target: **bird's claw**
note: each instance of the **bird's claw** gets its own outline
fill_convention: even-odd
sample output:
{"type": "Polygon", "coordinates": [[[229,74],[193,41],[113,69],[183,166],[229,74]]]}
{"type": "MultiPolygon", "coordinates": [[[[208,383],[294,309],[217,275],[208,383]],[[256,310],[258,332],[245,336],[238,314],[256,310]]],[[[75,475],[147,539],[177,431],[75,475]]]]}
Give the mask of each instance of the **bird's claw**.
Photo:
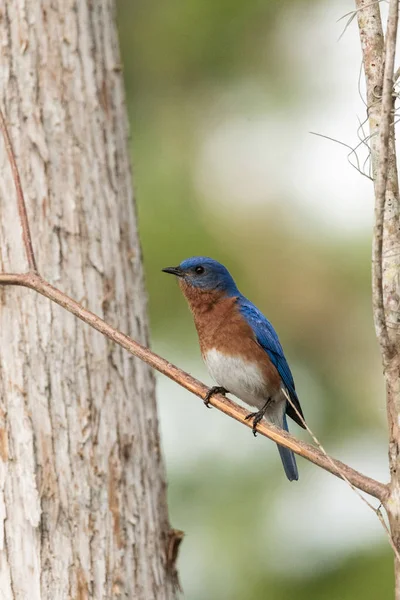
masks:
{"type": "Polygon", "coordinates": [[[264,405],[260,410],[256,412],[250,413],[245,417],[245,420],[248,420],[253,419],[253,422],[252,431],[255,438],[257,435],[257,425],[261,422],[265,415],[267,409],[272,399],[268,398],[264,405]]]}
{"type": "Polygon", "coordinates": [[[204,403],[207,408],[211,408],[210,404],[210,400],[213,394],[219,393],[224,395],[229,391],[224,388],[225,387],[217,386],[212,386],[208,391],[205,396],[203,400],[204,403]]]}
{"type": "Polygon", "coordinates": [[[264,412],[262,411],[258,411],[253,413],[249,413],[245,418],[245,420],[249,420],[253,419],[253,422],[252,431],[255,438],[257,435],[257,426],[263,418],[264,416],[264,412]]]}

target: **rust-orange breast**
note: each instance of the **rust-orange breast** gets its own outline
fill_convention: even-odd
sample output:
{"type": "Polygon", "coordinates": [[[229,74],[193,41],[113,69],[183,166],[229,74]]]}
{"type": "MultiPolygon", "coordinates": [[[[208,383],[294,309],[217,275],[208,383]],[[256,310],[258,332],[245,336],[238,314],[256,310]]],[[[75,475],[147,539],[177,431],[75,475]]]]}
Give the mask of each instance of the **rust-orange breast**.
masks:
{"type": "Polygon", "coordinates": [[[204,359],[207,352],[214,348],[220,352],[229,356],[237,356],[248,362],[257,364],[262,371],[265,378],[272,386],[279,387],[281,383],[280,376],[265,350],[259,345],[252,329],[240,313],[237,306],[237,297],[226,297],[223,293],[216,291],[203,291],[186,284],[184,280],[180,280],[180,286],[188,302],[193,315],[202,354],[204,359]]]}

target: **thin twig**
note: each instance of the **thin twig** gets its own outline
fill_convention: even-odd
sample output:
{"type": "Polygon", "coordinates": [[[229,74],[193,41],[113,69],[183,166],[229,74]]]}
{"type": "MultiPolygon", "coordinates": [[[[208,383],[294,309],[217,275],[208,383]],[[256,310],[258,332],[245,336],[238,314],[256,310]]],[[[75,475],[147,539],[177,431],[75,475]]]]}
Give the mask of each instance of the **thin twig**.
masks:
{"type": "Polygon", "coordinates": [[[357,146],[353,147],[346,143],[342,141],[323,134],[311,131],[309,133],[312,135],[323,138],[336,143],[350,150],[349,154],[347,155],[347,159],[350,165],[358,172],[363,176],[371,180],[373,179],[366,173],[362,170],[359,163],[359,159],[357,153],[358,148],[365,143],[365,140],[361,140],[357,146]],[[351,157],[354,153],[355,159],[357,164],[355,164],[351,161],[351,157]]]}
{"type": "MultiPolygon", "coordinates": [[[[390,531],[383,517],[381,510],[382,502],[377,508],[363,496],[360,492],[347,477],[345,473],[341,471],[340,476],[369,508],[375,513],[382,525],[384,530],[388,537],[391,546],[395,554],[396,558],[400,561],[400,554],[394,542],[390,531]]],[[[331,463],[332,459],[328,454],[318,439],[308,425],[297,407],[291,399],[289,394],[284,389],[284,393],[288,401],[294,410],[303,425],[316,445],[331,463]]]]}
{"type": "Polygon", "coordinates": [[[5,145],[12,173],[17,195],[17,203],[22,231],[23,242],[30,271],[37,272],[36,262],[32,242],[25,201],[19,173],[17,166],[13,149],[3,113],[0,107],[0,128],[5,141],[5,145]]]}
{"type": "Polygon", "coordinates": [[[347,17],[351,17],[349,16],[355,17],[359,11],[364,10],[364,9],[380,3],[383,0],[373,0],[373,1],[361,7],[359,7],[352,11],[350,11],[341,16],[336,22],[338,23],[347,17]]]}
{"type": "Polygon", "coordinates": [[[366,100],[363,95],[361,87],[361,82],[363,71],[363,62],[361,61],[358,78],[357,85],[359,96],[362,102],[368,111],[368,105],[366,100]]]}
{"type": "Polygon", "coordinates": [[[348,17],[348,19],[341,34],[340,35],[337,41],[340,41],[346,32],[346,31],[354,19],[357,15],[358,12],[364,8],[379,4],[379,3],[383,1],[384,0],[372,0],[374,1],[370,3],[365,5],[364,7],[358,8],[356,10],[348,12],[338,19],[337,22],[339,22],[345,18],[348,17]]]}
{"type": "MultiPolygon", "coordinates": [[[[107,323],[102,319],[44,280],[38,274],[29,273],[25,274],[0,274],[0,285],[14,284],[30,288],[58,304],[107,337],[131,353],[194,394],[204,399],[208,389],[205,385],[169,362],[151,351],[107,323]]],[[[382,502],[387,498],[388,490],[386,485],[362,474],[341,462],[326,456],[323,452],[311,445],[296,439],[295,437],[267,423],[263,423],[258,426],[258,431],[275,442],[292,450],[296,453],[338,477],[343,479],[343,474],[357,488],[377,498],[382,502]]],[[[248,427],[253,427],[246,419],[248,412],[237,404],[221,395],[214,395],[209,402],[218,409],[248,427]]]]}

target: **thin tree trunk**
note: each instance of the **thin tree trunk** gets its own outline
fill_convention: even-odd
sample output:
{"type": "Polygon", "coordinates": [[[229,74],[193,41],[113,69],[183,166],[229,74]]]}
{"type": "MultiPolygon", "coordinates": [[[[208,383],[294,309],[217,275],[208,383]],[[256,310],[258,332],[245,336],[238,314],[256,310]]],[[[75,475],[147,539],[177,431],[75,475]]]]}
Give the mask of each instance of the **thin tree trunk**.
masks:
{"type": "MultiPolygon", "coordinates": [[[[174,572],[166,562],[169,537],[164,468],[161,456],[153,381],[150,368],[49,300],[22,287],[0,287],[0,597],[5,600],[22,599],[36,600],[125,598],[143,600],[174,598],[174,572]]],[[[23,0],[0,3],[0,101],[8,124],[22,178],[38,267],[46,278],[135,339],[147,344],[147,323],[141,259],[133,203],[127,141],[127,124],[121,68],[114,18],[114,3],[108,0],[69,2],[65,0],[23,0]]],[[[23,271],[27,270],[13,183],[4,145],[0,142],[0,271],[23,271]]]]}
{"type": "MultiPolygon", "coordinates": [[[[400,235],[400,202],[395,139],[393,77],[398,21],[398,0],[390,0],[388,20],[384,39],[379,3],[366,0],[356,0],[357,13],[366,82],[372,168],[375,196],[375,221],[373,245],[373,302],[375,326],[381,350],[386,389],[389,441],[390,492],[385,504],[389,520],[391,535],[398,556],[400,552],[400,345],[399,311],[400,307],[400,266],[399,257],[400,235]]],[[[395,556],[395,599],[400,600],[400,561],[395,556]]]]}

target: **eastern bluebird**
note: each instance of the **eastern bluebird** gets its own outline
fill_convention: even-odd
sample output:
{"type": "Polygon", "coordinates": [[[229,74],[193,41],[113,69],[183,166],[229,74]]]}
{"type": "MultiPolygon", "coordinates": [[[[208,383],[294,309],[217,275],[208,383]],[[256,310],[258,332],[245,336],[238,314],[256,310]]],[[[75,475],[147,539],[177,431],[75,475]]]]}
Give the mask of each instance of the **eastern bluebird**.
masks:
{"type": "MultiPolygon", "coordinates": [[[[210,389],[204,400],[207,406],[212,394],[218,392],[224,394],[230,392],[248,404],[259,408],[257,412],[249,414],[246,418],[253,419],[253,432],[256,436],[256,426],[264,417],[273,424],[288,431],[287,414],[304,429],[304,424],[288,401],[288,395],[302,417],[303,416],[292,375],[276,332],[271,324],[259,310],[246,298],[241,294],[228,270],[221,264],[211,258],[203,257],[192,257],[182,262],[179,266],[166,268],[162,271],[178,276],[180,287],[188,302],[193,316],[199,339],[202,356],[210,374],[219,385],[210,389]]],[[[294,454],[290,449],[277,445],[286,475],[290,481],[298,479],[298,471],[294,454]]]]}

